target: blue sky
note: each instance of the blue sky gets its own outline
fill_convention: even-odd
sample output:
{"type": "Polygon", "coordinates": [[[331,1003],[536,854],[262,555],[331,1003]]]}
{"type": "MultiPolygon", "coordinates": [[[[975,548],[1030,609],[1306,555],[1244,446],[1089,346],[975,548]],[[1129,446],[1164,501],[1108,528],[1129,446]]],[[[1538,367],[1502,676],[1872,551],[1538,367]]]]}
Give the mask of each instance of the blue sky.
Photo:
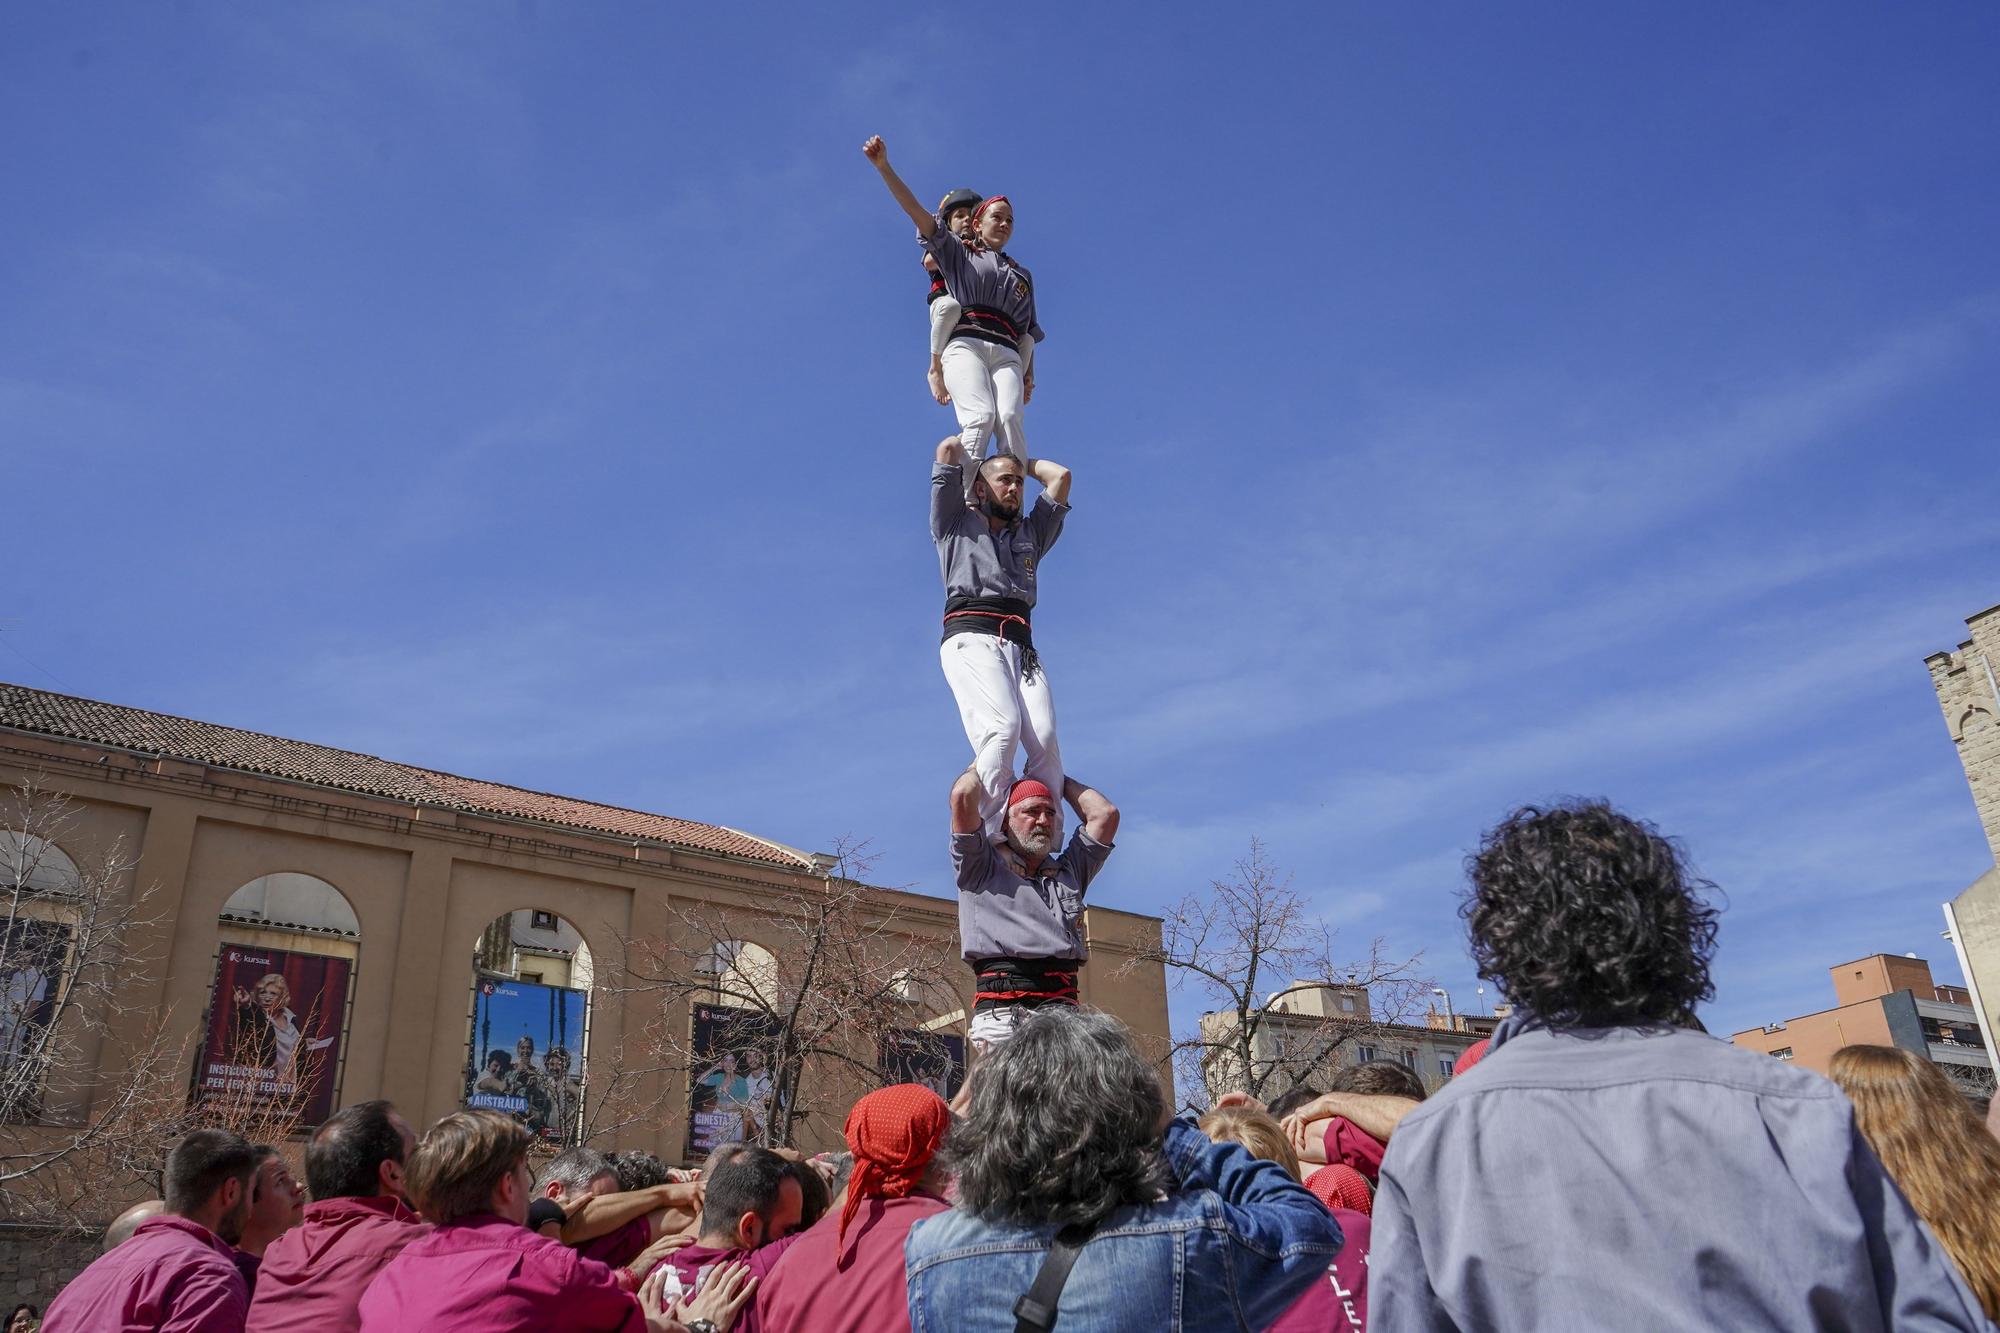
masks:
{"type": "Polygon", "coordinates": [[[1879,950],[1918,952],[1955,978],[1937,906],[1991,863],[1921,660],[1960,641],[1963,617],[1998,601],[2000,351],[2000,10],[1978,4],[1046,6],[977,10],[397,4],[15,7],[0,17],[0,436],[19,562],[0,603],[0,677],[751,830],[806,848],[869,839],[878,882],[944,890],[944,791],[967,751],[934,655],[940,591],[924,524],[929,450],[953,422],[925,396],[923,290],[907,228],[857,150],[876,131],[921,197],[964,184],[1012,196],[1045,327],[1029,444],[1075,469],[1074,514],[1045,571],[1039,625],[1071,766],[1126,809],[1119,853],[1094,894],[1145,912],[1226,871],[1257,836],[1359,955],[1376,934],[1474,1002],[1455,906],[1464,852],[1511,805],[1568,793],[1604,794],[1682,837],[1727,898],[1711,1026],[1724,1031],[1825,1006],[1827,965],[1879,950]]]}

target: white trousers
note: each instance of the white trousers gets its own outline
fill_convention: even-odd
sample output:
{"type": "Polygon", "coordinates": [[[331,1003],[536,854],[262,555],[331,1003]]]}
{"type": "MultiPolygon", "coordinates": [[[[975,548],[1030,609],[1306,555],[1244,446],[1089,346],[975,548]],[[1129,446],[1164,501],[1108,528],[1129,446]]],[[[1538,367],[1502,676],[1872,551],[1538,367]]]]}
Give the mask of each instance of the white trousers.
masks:
{"type": "Polygon", "coordinates": [[[983,1057],[995,1048],[1009,1040],[1034,1011],[1024,1006],[1008,1004],[974,1014],[969,1022],[968,1036],[976,1055],[983,1057]]]}
{"type": "Polygon", "coordinates": [[[959,439],[968,460],[967,485],[980,460],[986,458],[988,440],[996,442],[995,452],[1008,452],[1025,461],[1028,457],[1022,425],[1024,380],[1022,358],[1016,350],[976,339],[960,338],[950,341],[941,355],[941,371],[959,422],[959,439]]]}
{"type": "Polygon", "coordinates": [[[1001,834],[1006,795],[1013,780],[1016,747],[1024,751],[1025,775],[1044,783],[1060,806],[1063,781],[1053,702],[1045,665],[1031,682],[1021,680],[1021,647],[989,633],[968,633],[945,639],[939,648],[942,668],[960,710],[961,720],[974,753],[973,768],[982,786],[981,817],[989,839],[1001,834]]]}

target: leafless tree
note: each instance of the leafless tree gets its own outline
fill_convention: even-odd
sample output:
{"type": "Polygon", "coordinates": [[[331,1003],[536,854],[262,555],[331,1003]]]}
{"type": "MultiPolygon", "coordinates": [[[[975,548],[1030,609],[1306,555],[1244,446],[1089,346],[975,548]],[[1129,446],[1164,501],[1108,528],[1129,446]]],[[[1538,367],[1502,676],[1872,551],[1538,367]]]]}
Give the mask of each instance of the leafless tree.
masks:
{"type": "Polygon", "coordinates": [[[1181,1105],[1204,1108],[1213,1094],[1240,1089],[1267,1100],[1344,1062],[1343,1048],[1362,1045],[1414,1014],[1429,984],[1414,975],[1419,958],[1393,959],[1377,937],[1359,958],[1341,958],[1337,932],[1292,890],[1292,880],[1268,863],[1261,843],[1253,839],[1247,857],[1235,865],[1232,875],[1186,895],[1163,914],[1160,947],[1139,952],[1123,969],[1163,965],[1174,990],[1192,989],[1206,1009],[1194,1030],[1175,1033],[1173,1055],[1181,1105]]]}
{"type": "MultiPolygon", "coordinates": [[[[838,1126],[856,1092],[884,1083],[877,1052],[883,1039],[962,1005],[955,983],[958,961],[949,941],[909,920],[890,895],[861,881],[868,862],[844,844],[821,871],[757,909],[754,917],[711,903],[677,903],[667,939],[629,943],[620,988],[657,999],[659,1016],[624,1054],[627,1078],[656,1071],[665,1081],[664,1094],[685,1110],[692,1083],[717,1057],[696,1047],[692,1015],[697,1004],[739,1011],[734,1033],[716,1044],[757,1050],[770,1086],[761,1126],[746,1115],[746,1138],[789,1147],[809,1122],[838,1126]]],[[[605,1099],[605,1117],[631,1116],[632,1103],[605,1099]]]]}
{"type": "Polygon", "coordinates": [[[155,922],[147,892],[128,885],[134,862],[121,842],[97,847],[80,835],[78,814],[69,800],[30,778],[0,793],[0,1030],[0,1186],[15,1209],[133,1133],[135,1120],[166,1062],[156,1024],[122,1005],[119,985],[134,965],[131,942],[155,922]],[[98,1071],[109,1063],[125,1071],[115,1087],[102,1088],[98,1071]]]}
{"type": "Polygon", "coordinates": [[[299,1128],[299,1112],[248,1087],[192,1100],[190,1082],[194,1042],[174,1035],[173,1015],[130,1003],[120,989],[126,977],[156,969],[160,960],[138,949],[162,921],[150,888],[133,880],[134,859],[120,840],[97,846],[85,832],[75,803],[32,778],[0,791],[0,1191],[9,1217],[73,1227],[101,1224],[106,1206],[141,1184],[157,1192],[165,1153],[176,1137],[197,1126],[227,1126],[263,1142],[282,1143],[299,1128]]]}
{"type": "Polygon", "coordinates": [[[1973,1099],[1990,1099],[1995,1095],[1997,1081],[1995,1071],[1990,1067],[1975,1067],[1940,1062],[1937,1066],[1960,1092],[1973,1099]]]}

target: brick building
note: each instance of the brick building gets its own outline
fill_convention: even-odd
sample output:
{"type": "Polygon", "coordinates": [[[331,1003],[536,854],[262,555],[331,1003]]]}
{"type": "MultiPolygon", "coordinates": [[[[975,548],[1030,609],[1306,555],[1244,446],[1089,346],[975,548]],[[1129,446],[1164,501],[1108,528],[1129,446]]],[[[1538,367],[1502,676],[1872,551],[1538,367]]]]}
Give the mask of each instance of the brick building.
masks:
{"type": "Polygon", "coordinates": [[[1835,1050],[1851,1045],[1886,1045],[1911,1050],[1939,1066],[1956,1084],[1970,1091],[1991,1090],[1993,1066],[1965,987],[1934,982],[1928,963],[1918,957],[1877,954],[1830,968],[1836,1004],[1832,1008],[1732,1034],[1734,1044],[1825,1073],[1835,1050]]]}

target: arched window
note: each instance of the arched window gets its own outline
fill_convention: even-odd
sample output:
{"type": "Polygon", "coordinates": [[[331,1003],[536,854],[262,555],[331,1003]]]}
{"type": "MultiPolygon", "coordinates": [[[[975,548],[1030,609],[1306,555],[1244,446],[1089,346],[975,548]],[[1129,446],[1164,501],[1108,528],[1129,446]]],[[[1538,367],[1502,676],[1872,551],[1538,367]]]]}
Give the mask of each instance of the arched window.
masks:
{"type": "Polygon", "coordinates": [[[543,909],[522,909],[496,918],[476,940],[474,962],[478,971],[540,984],[589,991],[594,981],[594,959],[580,931],[557,913],[543,909]]]}
{"type": "Polygon", "coordinates": [[[753,941],[732,940],[717,942],[699,967],[702,972],[714,975],[718,1001],[739,1006],[760,1001],[759,1007],[774,1009],[779,1006],[776,957],[767,949],[753,941]]]}
{"type": "Polygon", "coordinates": [[[474,940],[472,1008],[465,1075],[465,1104],[499,1110],[518,1117],[542,1140],[558,1147],[576,1142],[582,1133],[584,1081],[589,1033],[589,997],[595,963],[580,930],[557,913],[543,909],[522,909],[498,917],[474,940]]]}
{"type": "Polygon", "coordinates": [[[231,893],[218,914],[219,943],[197,1080],[198,1095],[218,1114],[271,1138],[301,1131],[322,1122],[337,1105],[348,1017],[359,953],[360,924],[352,905],[335,885],[304,872],[272,872],[250,880],[231,893]]]}
{"type": "Polygon", "coordinates": [[[31,894],[73,894],[79,890],[81,879],[77,866],[55,843],[34,834],[10,828],[0,830],[0,892],[18,891],[31,894]]]}
{"type": "Polygon", "coordinates": [[[79,964],[72,946],[74,915],[83,886],[75,863],[54,842],[18,829],[0,829],[0,898],[6,899],[0,922],[0,1119],[33,1120],[43,1113],[45,1086],[50,1070],[60,1064],[57,1010],[62,994],[72,988],[79,964]]]}
{"type": "Polygon", "coordinates": [[[256,877],[232,893],[219,915],[222,922],[262,930],[358,940],[361,932],[357,915],[345,896],[333,885],[310,874],[281,872],[256,877]]]}

